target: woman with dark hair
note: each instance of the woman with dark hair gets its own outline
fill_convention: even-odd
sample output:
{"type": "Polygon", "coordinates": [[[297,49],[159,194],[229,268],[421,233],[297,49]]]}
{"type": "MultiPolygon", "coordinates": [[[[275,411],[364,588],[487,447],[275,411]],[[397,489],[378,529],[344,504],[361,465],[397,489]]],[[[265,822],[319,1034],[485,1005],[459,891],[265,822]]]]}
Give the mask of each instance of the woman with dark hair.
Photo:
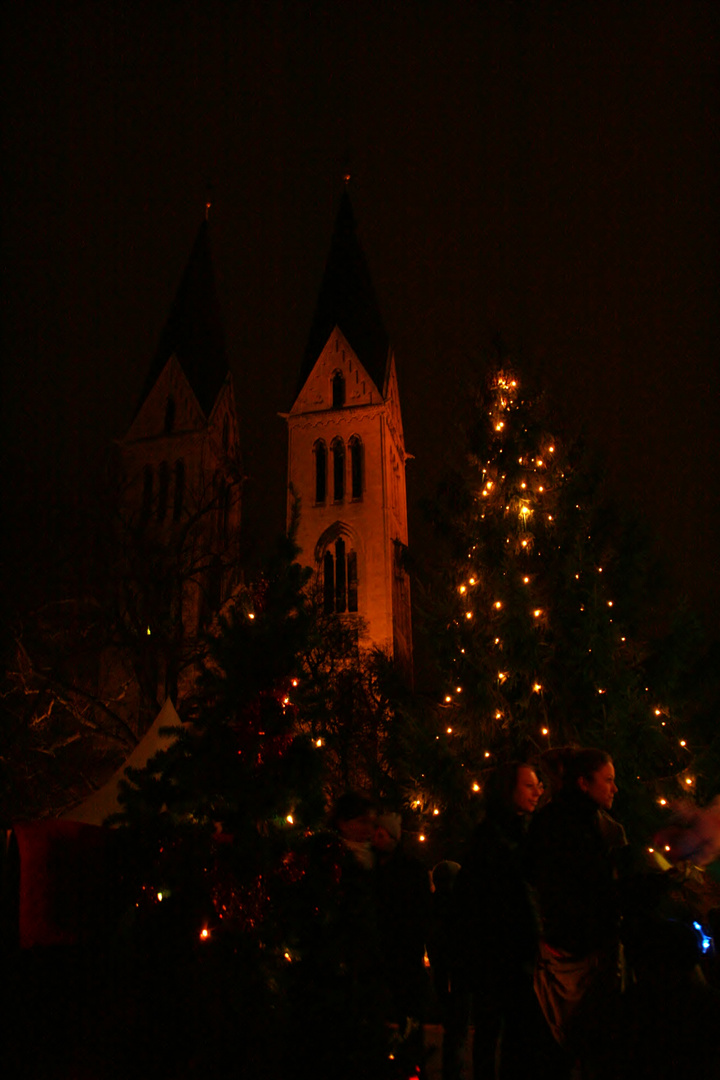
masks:
{"type": "Polygon", "coordinates": [[[472,1021],[474,1025],[473,1074],[475,1080],[494,1079],[498,1052],[500,1078],[525,1077],[533,1063],[532,1054],[542,1021],[531,983],[537,944],[536,918],[523,873],[524,845],[529,821],[543,791],[535,769],[529,764],[516,762],[496,768],[488,781],[484,794],[485,814],[472,839],[470,849],[458,875],[455,892],[457,938],[456,947],[461,976],[472,997],[472,1021]]]}
{"type": "Polygon", "coordinates": [[[617,852],[627,844],[623,827],[609,815],[617,789],[613,761],[603,750],[588,748],[575,751],[565,762],[562,790],[537,814],[530,831],[529,854],[530,876],[536,891],[542,927],[535,986],[543,1011],[557,1041],[577,1056],[591,1056],[595,1028],[601,1024],[605,1009],[621,987],[622,957],[619,932],[620,916],[616,863],[617,852]]]}

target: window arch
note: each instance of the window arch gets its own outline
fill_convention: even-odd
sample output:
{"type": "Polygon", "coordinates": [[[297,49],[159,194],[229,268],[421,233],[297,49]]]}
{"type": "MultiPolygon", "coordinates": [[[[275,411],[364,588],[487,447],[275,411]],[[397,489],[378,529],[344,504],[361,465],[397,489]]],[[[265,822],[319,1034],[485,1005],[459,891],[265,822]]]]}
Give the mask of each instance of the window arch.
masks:
{"type": "Polygon", "coordinates": [[[167,461],[161,461],[158,472],[159,476],[157,515],[159,521],[163,522],[166,516],[168,504],[169,489],[170,481],[170,471],[167,461]]]}
{"type": "Polygon", "coordinates": [[[335,609],[335,567],[334,554],[329,548],[325,553],[323,559],[323,605],[325,613],[332,613],[335,609]]]}
{"type": "Polygon", "coordinates": [[[332,408],[342,408],[345,404],[345,378],[341,371],[337,371],[333,374],[332,381],[332,408]]]}
{"type": "Polygon", "coordinates": [[[338,438],[332,442],[333,470],[333,498],[335,502],[344,500],[345,488],[345,449],[342,439],[338,438]]]}
{"type": "Polygon", "coordinates": [[[325,549],[322,559],[322,581],[323,605],[325,613],[358,613],[358,569],[357,554],[351,546],[350,538],[341,535],[325,549]]]}
{"type": "Polygon", "coordinates": [[[327,448],[324,440],[317,440],[313,447],[313,451],[315,458],[315,503],[321,503],[325,502],[327,493],[327,448]]]}
{"type": "Polygon", "coordinates": [[[355,614],[358,610],[358,585],[357,562],[357,556],[356,552],[351,550],[347,554],[347,589],[348,611],[355,614]]]}
{"type": "Polygon", "coordinates": [[[354,435],[349,439],[350,461],[351,494],[352,500],[358,500],[362,498],[364,477],[363,474],[363,445],[359,436],[354,435]]]}

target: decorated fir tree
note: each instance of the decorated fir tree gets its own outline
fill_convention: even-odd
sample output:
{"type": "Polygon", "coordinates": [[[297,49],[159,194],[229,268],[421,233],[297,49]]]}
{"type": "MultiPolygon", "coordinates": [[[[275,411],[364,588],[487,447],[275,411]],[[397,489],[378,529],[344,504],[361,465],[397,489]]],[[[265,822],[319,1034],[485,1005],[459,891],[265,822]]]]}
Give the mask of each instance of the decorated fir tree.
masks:
{"type": "Polygon", "coordinates": [[[173,1014],[155,1029],[172,1062],[184,1056],[197,1061],[196,1069],[224,1068],[231,1057],[253,1076],[273,1075],[281,1066],[282,1045],[277,1035],[303,927],[295,893],[307,870],[306,835],[320,825],[324,811],[321,752],[298,726],[292,695],[310,630],[311,617],[304,589],[306,574],[294,560],[295,548],[289,540],[255,585],[237,591],[209,632],[194,695],[182,712],[183,726],[172,743],[125,784],[123,817],[133,867],[128,885],[134,900],[131,938],[138,966],[146,973],[137,985],[149,985],[151,998],[140,1011],[151,1015],[160,1005],[173,1014]],[[153,985],[162,971],[162,995],[153,985]]]}
{"type": "Polygon", "coordinates": [[[236,592],[210,630],[195,693],[182,714],[185,723],[172,744],[131,777],[123,793],[127,833],[136,856],[133,935],[142,967],[166,972],[162,986],[171,985],[173,1006],[162,1039],[174,1032],[167,1054],[177,1063],[178,1046],[199,1074],[238,1066],[251,1078],[308,1075],[308,1063],[328,1077],[340,1065],[344,1075],[362,1077],[368,1062],[385,1061],[385,1030],[378,1012],[374,969],[355,961],[358,927],[373,941],[374,906],[356,886],[357,872],[337,837],[325,827],[326,804],[354,779],[378,784],[378,725],[388,712],[385,698],[371,692],[375,684],[354,643],[319,615],[291,539],[286,539],[276,560],[254,584],[236,592]]]}
{"type": "Polygon", "coordinates": [[[601,475],[579,440],[563,437],[543,395],[533,392],[510,367],[496,368],[479,397],[468,433],[467,469],[445,482],[433,512],[448,555],[430,593],[428,620],[442,685],[435,722],[434,751],[427,745],[416,774],[415,805],[426,819],[449,810],[467,812],[490,767],[507,758],[536,758],[548,750],[570,744],[603,747],[613,754],[620,779],[619,806],[631,824],[682,794],[712,787],[713,736],[693,685],[701,652],[697,626],[679,608],[669,622],[659,603],[662,579],[643,528],[617,513],[601,475]],[[705,776],[698,772],[698,755],[705,755],[705,776]]]}

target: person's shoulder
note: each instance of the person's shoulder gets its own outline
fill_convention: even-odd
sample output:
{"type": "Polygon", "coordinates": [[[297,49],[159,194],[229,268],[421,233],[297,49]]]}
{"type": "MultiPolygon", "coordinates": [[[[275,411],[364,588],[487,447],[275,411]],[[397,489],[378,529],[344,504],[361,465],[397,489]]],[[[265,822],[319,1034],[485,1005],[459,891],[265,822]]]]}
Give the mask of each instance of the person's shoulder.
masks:
{"type": "Polygon", "coordinates": [[[605,841],[611,849],[626,846],[628,843],[624,827],[605,810],[599,808],[598,817],[600,831],[605,841]]]}
{"type": "Polygon", "coordinates": [[[553,830],[566,822],[571,814],[565,801],[558,797],[553,799],[535,812],[532,817],[529,828],[531,834],[540,835],[547,831],[553,830]]]}

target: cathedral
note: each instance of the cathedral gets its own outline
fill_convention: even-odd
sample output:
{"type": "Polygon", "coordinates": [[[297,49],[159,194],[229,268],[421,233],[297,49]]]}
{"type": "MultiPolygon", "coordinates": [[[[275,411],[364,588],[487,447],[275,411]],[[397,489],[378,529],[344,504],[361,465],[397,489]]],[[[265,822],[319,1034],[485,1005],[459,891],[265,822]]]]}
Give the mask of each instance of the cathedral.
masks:
{"type": "MultiPolygon", "coordinates": [[[[335,612],[356,626],[359,647],[377,646],[392,655],[409,676],[412,668],[410,589],[405,557],[408,543],[404,443],[395,361],[360,244],[347,190],[342,195],[313,322],[300,370],[297,394],[286,417],[288,428],[288,522],[298,516],[299,561],[313,569],[313,582],[326,612],[335,612]]],[[[171,601],[183,635],[195,636],[238,585],[242,479],[239,434],[232,375],[229,370],[210,250],[209,223],[205,219],[200,228],[130,429],[118,444],[122,468],[125,514],[138,536],[149,537],[175,554],[180,594],[171,601]]],[[[183,689],[166,673],[166,688],[171,694],[183,689]]]]}
{"type": "Polygon", "coordinates": [[[369,644],[383,648],[409,673],[412,661],[410,592],[405,556],[408,540],[405,471],[406,459],[395,360],[381,317],[365,258],[357,237],[355,221],[348,194],[343,192],[314,318],[302,364],[297,395],[288,417],[288,522],[297,498],[300,509],[298,536],[302,561],[313,568],[325,610],[361,620],[369,644]]]}

